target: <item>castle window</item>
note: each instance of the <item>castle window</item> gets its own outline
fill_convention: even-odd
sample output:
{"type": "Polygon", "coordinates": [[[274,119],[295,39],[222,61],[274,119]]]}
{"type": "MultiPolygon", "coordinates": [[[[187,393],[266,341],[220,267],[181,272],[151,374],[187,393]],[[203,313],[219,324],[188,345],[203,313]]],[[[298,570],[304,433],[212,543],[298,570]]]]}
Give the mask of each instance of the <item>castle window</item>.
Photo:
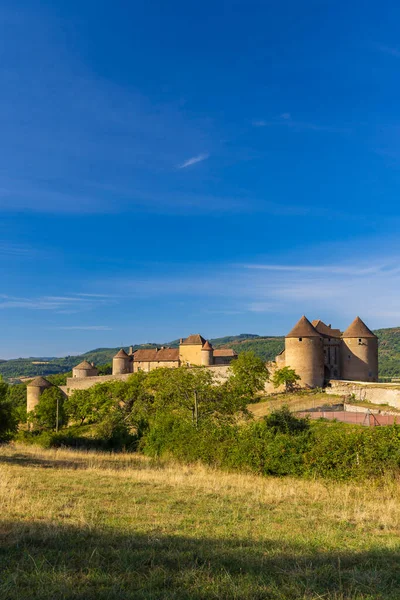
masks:
{"type": "Polygon", "coordinates": [[[348,355],[348,359],[352,358],[351,357],[351,355],[348,355]]]}
{"type": "Polygon", "coordinates": [[[299,339],[299,342],[303,341],[302,340],[301,336],[299,339]]]}
{"type": "Polygon", "coordinates": [[[362,339],[359,339],[358,342],[360,345],[362,343],[362,339]]]}

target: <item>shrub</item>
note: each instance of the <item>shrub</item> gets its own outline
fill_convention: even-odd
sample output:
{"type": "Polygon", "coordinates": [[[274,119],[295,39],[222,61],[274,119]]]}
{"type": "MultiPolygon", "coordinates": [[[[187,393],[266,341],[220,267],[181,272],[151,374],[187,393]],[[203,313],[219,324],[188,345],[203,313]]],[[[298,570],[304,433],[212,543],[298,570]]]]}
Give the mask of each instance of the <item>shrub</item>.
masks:
{"type": "Polygon", "coordinates": [[[309,430],[310,426],[309,418],[298,418],[290,411],[288,406],[284,406],[281,408],[273,411],[265,417],[265,423],[270,429],[276,433],[297,434],[309,430]]]}

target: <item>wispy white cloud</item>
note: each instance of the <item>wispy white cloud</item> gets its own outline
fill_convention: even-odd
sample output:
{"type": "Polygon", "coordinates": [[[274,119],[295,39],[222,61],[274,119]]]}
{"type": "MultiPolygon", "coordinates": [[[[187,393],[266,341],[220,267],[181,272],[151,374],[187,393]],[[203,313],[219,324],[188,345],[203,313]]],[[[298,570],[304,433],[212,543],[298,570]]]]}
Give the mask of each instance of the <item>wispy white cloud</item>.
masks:
{"type": "Polygon", "coordinates": [[[44,311],[53,311],[59,314],[73,314],[85,310],[89,310],[93,307],[109,304],[112,300],[108,296],[95,298],[96,297],[59,296],[52,296],[52,295],[36,297],[18,297],[0,294],[0,310],[11,309],[37,310],[44,311]]]}
{"type": "MultiPolygon", "coordinates": [[[[294,318],[299,314],[306,314],[312,318],[320,318],[336,322],[338,327],[346,326],[357,314],[366,318],[372,327],[398,325],[398,298],[400,294],[400,256],[396,254],[388,255],[384,253],[363,257],[350,249],[351,261],[338,258],[337,263],[300,263],[296,264],[264,263],[199,266],[191,265],[190,275],[184,275],[186,268],[171,276],[149,276],[141,279],[133,278],[113,282],[113,288],[128,296],[134,292],[137,298],[154,298],[162,295],[166,302],[172,302],[175,297],[195,303],[206,301],[209,311],[222,311],[227,314],[248,313],[265,313],[272,329],[274,315],[281,319],[294,318]]],[[[316,255],[324,254],[320,247],[316,255]]]]}
{"type": "Polygon", "coordinates": [[[313,131],[317,132],[344,133],[350,132],[350,129],[346,127],[329,126],[311,122],[296,120],[292,119],[291,113],[282,113],[279,117],[271,120],[255,120],[252,122],[252,126],[261,128],[266,127],[285,127],[296,132],[313,131]]]}
{"type": "Polygon", "coordinates": [[[11,257],[21,257],[26,258],[31,255],[35,252],[31,247],[19,244],[4,241],[0,241],[0,256],[11,257]]]}
{"type": "Polygon", "coordinates": [[[178,169],[183,169],[195,164],[203,161],[209,158],[209,154],[200,154],[187,160],[178,166],[178,169]]]}
{"type": "Polygon", "coordinates": [[[374,266],[360,267],[360,265],[349,266],[345,265],[295,265],[273,264],[245,264],[244,267],[248,269],[284,272],[321,273],[332,274],[362,275],[379,272],[381,265],[374,266]]]}

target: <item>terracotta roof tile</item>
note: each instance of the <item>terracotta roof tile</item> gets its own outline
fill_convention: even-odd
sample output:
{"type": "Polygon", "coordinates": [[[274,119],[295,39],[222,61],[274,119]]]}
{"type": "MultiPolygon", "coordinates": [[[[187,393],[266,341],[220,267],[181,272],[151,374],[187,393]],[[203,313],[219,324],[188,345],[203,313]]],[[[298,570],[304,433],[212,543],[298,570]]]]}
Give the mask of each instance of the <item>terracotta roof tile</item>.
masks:
{"type": "Polygon", "coordinates": [[[377,337],[373,333],[358,316],[357,316],[347,329],[343,332],[343,338],[373,338],[377,337]]]}
{"type": "Polygon", "coordinates": [[[187,345],[204,345],[206,341],[200,334],[192,334],[182,342],[182,344],[187,345]]]}
{"type": "Polygon", "coordinates": [[[214,350],[214,357],[230,357],[237,356],[237,352],[236,354],[235,350],[231,349],[227,348],[229,349],[218,349],[214,350]]]}
{"type": "Polygon", "coordinates": [[[76,366],[72,368],[82,370],[89,370],[94,368],[88,361],[84,360],[76,366]]]}
{"type": "Polygon", "coordinates": [[[134,357],[134,361],[152,362],[163,361],[179,361],[179,348],[169,348],[159,349],[153,348],[155,349],[148,349],[136,350],[133,355],[134,357]]]}
{"type": "Polygon", "coordinates": [[[319,320],[314,320],[313,319],[312,324],[317,331],[319,333],[325,337],[337,338],[341,338],[341,333],[339,329],[332,329],[330,325],[326,325],[323,321],[319,320]]]}
{"type": "Polygon", "coordinates": [[[202,350],[213,350],[213,348],[209,341],[207,339],[204,345],[203,344],[202,350]]]}
{"type": "Polygon", "coordinates": [[[40,376],[35,378],[28,384],[27,383],[27,387],[39,387],[48,388],[53,386],[53,384],[46,379],[40,376]]]}
{"type": "Polygon", "coordinates": [[[126,353],[124,349],[120,349],[119,352],[112,358],[125,358],[123,359],[129,358],[128,354],[126,353]]]}
{"type": "Polygon", "coordinates": [[[301,318],[293,328],[286,336],[286,338],[307,337],[321,337],[317,330],[313,326],[308,319],[303,315],[301,318]]]}

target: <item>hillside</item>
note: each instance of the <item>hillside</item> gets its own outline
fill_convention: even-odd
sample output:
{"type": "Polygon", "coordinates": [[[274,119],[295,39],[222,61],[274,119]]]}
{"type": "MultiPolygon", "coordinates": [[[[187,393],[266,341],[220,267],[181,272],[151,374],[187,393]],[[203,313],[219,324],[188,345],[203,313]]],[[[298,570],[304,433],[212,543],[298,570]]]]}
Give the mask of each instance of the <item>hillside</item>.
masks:
{"type": "MultiPolygon", "coordinates": [[[[63,373],[70,371],[76,364],[85,359],[98,365],[110,363],[113,356],[118,352],[119,347],[114,348],[98,348],[77,356],[69,356],[61,358],[44,358],[36,357],[13,359],[4,362],[0,361],[0,374],[7,379],[12,378],[63,373]]],[[[211,342],[215,348],[232,347],[236,352],[253,351],[264,360],[272,360],[284,347],[284,337],[261,336],[254,334],[242,334],[235,336],[228,336],[211,339],[211,342]]],[[[400,377],[400,327],[375,330],[375,332],[379,339],[379,377],[400,377]]],[[[137,345],[133,346],[134,349],[160,347],[161,345],[178,346],[179,339],[168,343],[137,345]]]]}

